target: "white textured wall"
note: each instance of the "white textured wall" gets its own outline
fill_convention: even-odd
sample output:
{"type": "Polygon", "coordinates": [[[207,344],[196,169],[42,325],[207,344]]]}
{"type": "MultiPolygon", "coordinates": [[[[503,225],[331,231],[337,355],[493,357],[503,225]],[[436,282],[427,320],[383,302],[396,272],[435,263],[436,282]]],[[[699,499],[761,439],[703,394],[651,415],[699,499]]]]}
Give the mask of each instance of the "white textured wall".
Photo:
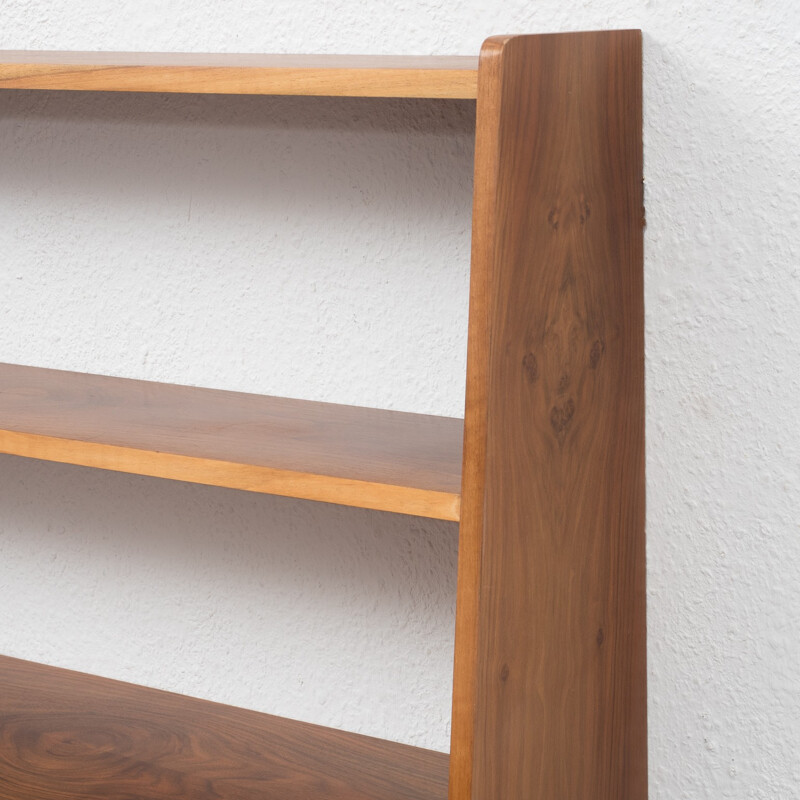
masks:
{"type": "MultiPolygon", "coordinates": [[[[646,266],[648,418],[648,579],[651,796],[656,799],[800,797],[800,230],[800,9],[795,0],[737,0],[727,3],[650,0],[399,2],[143,2],[4,0],[0,47],[299,52],[475,53],[486,34],[637,26],[645,30],[646,266]]],[[[473,122],[470,103],[3,93],[0,104],[0,360],[433,413],[462,412],[473,122]]],[[[0,457],[0,652],[62,665],[440,749],[447,748],[457,530],[449,524],[0,457]]]]}

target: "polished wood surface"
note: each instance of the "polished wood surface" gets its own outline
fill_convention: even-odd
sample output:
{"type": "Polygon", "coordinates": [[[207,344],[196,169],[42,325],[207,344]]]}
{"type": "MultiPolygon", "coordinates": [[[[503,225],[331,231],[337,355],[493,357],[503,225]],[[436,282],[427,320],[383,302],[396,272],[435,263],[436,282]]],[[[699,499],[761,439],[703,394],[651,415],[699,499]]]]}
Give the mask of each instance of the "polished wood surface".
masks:
{"type": "Polygon", "coordinates": [[[478,99],[472,273],[459,572],[450,800],[643,800],[647,795],[644,512],[644,404],[641,86],[641,36],[638,30],[498,38],[486,42],[481,57],[478,99]]]}
{"type": "Polygon", "coordinates": [[[494,39],[482,47],[479,72],[479,90],[476,123],[467,367],[462,476],[462,499],[459,538],[453,695],[451,731],[450,800],[472,800],[472,780],[475,750],[476,681],[480,587],[480,562],[482,554],[486,471],[487,417],[486,397],[489,341],[487,295],[496,229],[499,221],[495,209],[497,142],[500,118],[500,96],[495,92],[500,82],[500,64],[494,39]]]}
{"type": "Polygon", "coordinates": [[[477,89],[477,59],[472,57],[446,56],[358,56],[159,53],[0,51],[0,89],[27,89],[288,95],[436,98],[475,98],[477,89]]]}
{"type": "Polygon", "coordinates": [[[444,800],[447,793],[447,755],[377,739],[5,657],[0,657],[0,800],[266,800],[444,800]]]}
{"type": "Polygon", "coordinates": [[[462,420],[132,380],[12,365],[0,365],[0,453],[354,506],[452,520],[459,518],[462,420]]]}
{"type": "MultiPolygon", "coordinates": [[[[478,97],[466,419],[456,420],[0,365],[0,452],[445,519],[461,519],[449,800],[645,800],[647,793],[645,602],[641,35],[637,30],[492,38],[484,44],[476,81],[474,63],[419,59],[306,57],[14,54],[0,56],[0,87],[440,97],[478,97]]],[[[105,689],[86,676],[70,677],[0,658],[0,800],[193,797],[252,798],[444,798],[448,757],[356,737],[167,695],[133,687],[105,689]]]]}

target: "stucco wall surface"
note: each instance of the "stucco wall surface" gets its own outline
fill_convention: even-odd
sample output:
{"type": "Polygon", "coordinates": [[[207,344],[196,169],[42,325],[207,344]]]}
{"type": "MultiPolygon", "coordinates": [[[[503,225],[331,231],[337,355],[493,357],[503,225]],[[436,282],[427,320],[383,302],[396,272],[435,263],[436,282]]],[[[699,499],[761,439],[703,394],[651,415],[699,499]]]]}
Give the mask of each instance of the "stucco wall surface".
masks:
{"type": "MultiPolygon", "coordinates": [[[[645,34],[649,737],[651,798],[800,798],[800,91],[800,6],[793,0],[735,0],[725,3],[642,0],[405,2],[198,0],[151,2],[3,0],[0,48],[470,54],[493,33],[641,27],[645,34]]],[[[0,361],[441,414],[460,414],[463,407],[474,112],[471,103],[22,93],[0,96],[0,361]]],[[[0,461],[0,652],[439,749],[448,749],[457,529],[455,525],[3,457],[0,461]]]]}

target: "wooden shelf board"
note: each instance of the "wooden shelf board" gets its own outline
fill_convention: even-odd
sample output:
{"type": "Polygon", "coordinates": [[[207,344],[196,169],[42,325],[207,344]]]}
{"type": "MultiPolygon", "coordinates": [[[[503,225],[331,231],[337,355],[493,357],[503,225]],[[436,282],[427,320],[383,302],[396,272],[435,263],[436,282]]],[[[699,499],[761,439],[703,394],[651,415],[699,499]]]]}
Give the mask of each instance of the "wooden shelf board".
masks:
{"type": "Polygon", "coordinates": [[[463,421],[456,419],[149,382],[14,365],[0,364],[0,449],[2,453],[125,472],[456,521],[460,512],[460,478],[463,421]]]}
{"type": "Polygon", "coordinates": [[[22,51],[0,51],[0,89],[29,89],[201,93],[474,99],[477,95],[477,57],[442,56],[359,56],[156,53],[22,51]]]}
{"type": "Polygon", "coordinates": [[[70,671],[0,656],[0,795],[17,800],[89,800],[114,797],[171,798],[178,800],[259,800],[266,797],[301,800],[446,800],[449,755],[70,671]]]}

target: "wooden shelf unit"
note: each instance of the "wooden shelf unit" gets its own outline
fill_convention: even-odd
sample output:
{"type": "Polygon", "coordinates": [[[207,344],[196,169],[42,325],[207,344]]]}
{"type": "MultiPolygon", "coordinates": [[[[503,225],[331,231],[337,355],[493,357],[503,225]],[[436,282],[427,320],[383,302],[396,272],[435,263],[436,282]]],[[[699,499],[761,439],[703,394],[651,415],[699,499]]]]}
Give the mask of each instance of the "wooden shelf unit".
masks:
{"type": "Polygon", "coordinates": [[[451,756],[426,751],[0,657],[0,800],[120,798],[391,800],[645,800],[647,792],[644,512],[644,394],[641,34],[635,30],[490,38],[474,59],[113,54],[0,53],[0,88],[477,98],[475,173],[466,403],[461,449],[461,421],[12,366],[0,366],[0,452],[460,521],[451,756]]]}

